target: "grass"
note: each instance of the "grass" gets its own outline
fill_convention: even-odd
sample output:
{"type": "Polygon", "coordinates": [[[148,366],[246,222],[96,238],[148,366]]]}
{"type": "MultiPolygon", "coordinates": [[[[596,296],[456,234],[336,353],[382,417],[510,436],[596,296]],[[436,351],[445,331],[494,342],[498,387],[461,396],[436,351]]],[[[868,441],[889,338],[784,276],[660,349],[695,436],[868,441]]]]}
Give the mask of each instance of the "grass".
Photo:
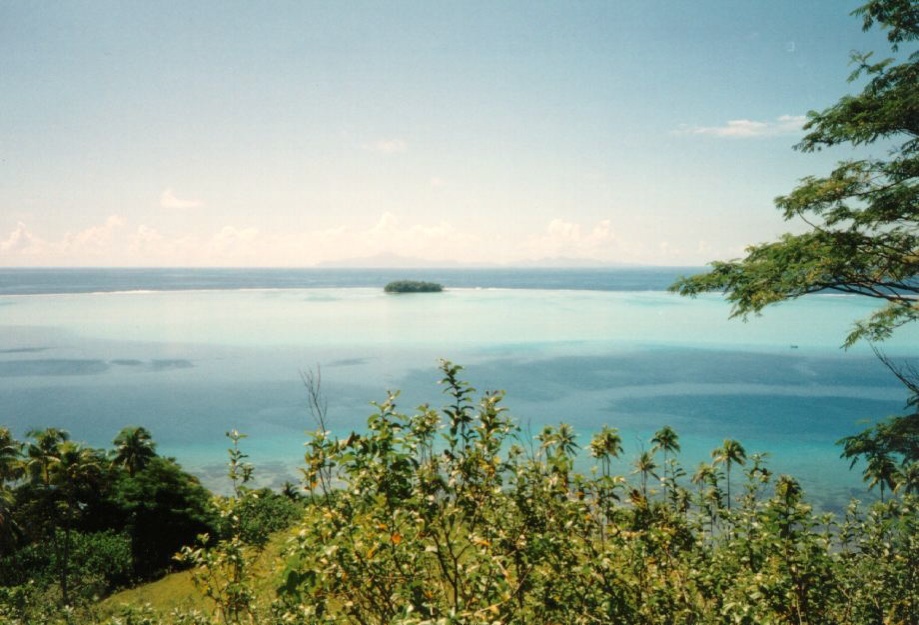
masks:
{"type": "MultiPolygon", "coordinates": [[[[159,614],[164,615],[176,609],[187,610],[196,610],[211,614],[214,605],[194,584],[191,571],[182,571],[167,575],[158,580],[116,593],[101,601],[94,611],[98,617],[105,618],[119,613],[126,606],[138,607],[148,605],[159,614]]],[[[274,598],[276,589],[280,582],[281,560],[287,540],[293,530],[276,534],[253,564],[252,574],[255,580],[254,586],[260,603],[269,604],[274,598]]]]}
{"type": "Polygon", "coordinates": [[[208,600],[197,589],[193,583],[190,570],[170,574],[158,580],[130,589],[125,590],[112,595],[101,602],[97,607],[100,616],[108,616],[118,613],[125,605],[136,606],[149,605],[161,613],[167,613],[175,608],[209,611],[211,607],[208,600]]]}

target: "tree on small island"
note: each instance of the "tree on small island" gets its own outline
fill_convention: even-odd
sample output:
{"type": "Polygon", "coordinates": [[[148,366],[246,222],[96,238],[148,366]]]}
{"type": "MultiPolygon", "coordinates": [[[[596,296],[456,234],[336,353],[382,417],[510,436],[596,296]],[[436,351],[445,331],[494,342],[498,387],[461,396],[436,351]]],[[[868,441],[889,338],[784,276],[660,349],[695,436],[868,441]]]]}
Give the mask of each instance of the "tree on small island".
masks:
{"type": "Polygon", "coordinates": [[[385,293],[425,293],[442,292],[443,288],[441,284],[432,282],[409,280],[399,280],[388,283],[384,288],[385,293]]]}

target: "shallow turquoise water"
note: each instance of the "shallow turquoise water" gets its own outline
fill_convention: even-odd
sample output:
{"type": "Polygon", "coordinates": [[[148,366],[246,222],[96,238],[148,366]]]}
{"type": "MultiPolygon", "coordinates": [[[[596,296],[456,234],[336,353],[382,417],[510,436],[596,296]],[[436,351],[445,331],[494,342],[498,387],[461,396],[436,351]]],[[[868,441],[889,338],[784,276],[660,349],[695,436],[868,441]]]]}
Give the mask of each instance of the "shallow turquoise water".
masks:
{"type": "MultiPolygon", "coordinates": [[[[320,366],[333,429],[341,433],[360,427],[387,389],[402,389],[401,404],[407,411],[423,402],[441,405],[437,360],[444,357],[466,366],[466,378],[480,390],[505,389],[509,411],[534,433],[545,423],[570,422],[579,432],[582,446],[603,423],[621,428],[627,457],[638,453],[653,431],[668,423],[682,436],[684,466],[690,470],[726,437],[741,439],[749,452],[769,451],[773,470],[797,475],[816,501],[830,508],[864,491],[858,472],[850,472],[833,442],[864,427],[861,421],[900,412],[907,394],[865,346],[847,351],[838,348],[853,320],[869,313],[873,303],[859,298],[820,296],[786,304],[746,323],[728,319],[728,306],[716,296],[689,300],[658,291],[574,291],[518,289],[451,289],[442,294],[391,296],[374,287],[94,293],[0,296],[0,420],[21,436],[30,427],[57,426],[94,445],[107,445],[124,424],[142,424],[151,429],[163,452],[219,487],[226,445],[223,432],[234,427],[250,435],[245,445],[263,483],[275,485],[296,477],[306,430],[312,428],[299,371],[320,366]]],[[[919,344],[919,334],[906,328],[885,347],[891,355],[910,356],[919,344]]]]}

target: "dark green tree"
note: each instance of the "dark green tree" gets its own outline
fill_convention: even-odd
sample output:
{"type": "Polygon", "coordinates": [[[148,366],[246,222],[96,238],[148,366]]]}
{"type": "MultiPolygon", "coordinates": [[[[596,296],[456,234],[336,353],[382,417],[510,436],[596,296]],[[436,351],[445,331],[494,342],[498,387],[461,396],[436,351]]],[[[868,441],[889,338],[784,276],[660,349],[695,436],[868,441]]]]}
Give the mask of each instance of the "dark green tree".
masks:
{"type": "Polygon", "coordinates": [[[103,455],[100,451],[67,440],[59,443],[54,454],[54,461],[48,472],[48,487],[53,489],[55,504],[55,525],[58,530],[53,535],[53,540],[58,568],[58,576],[62,600],[65,605],[70,604],[70,556],[74,526],[87,504],[88,500],[96,498],[96,487],[101,481],[104,469],[103,455]]]}
{"type": "Polygon", "coordinates": [[[862,18],[865,31],[876,26],[886,31],[895,57],[874,61],[871,53],[855,54],[851,81],[864,81],[860,94],[843,96],[836,104],[820,112],[810,112],[804,139],[795,148],[806,153],[842,145],[861,147],[877,143],[886,157],[854,158],[840,162],[827,176],[806,176],[790,194],[775,199],[786,220],[801,220],[809,227],[803,234],[786,234],[777,241],[750,246],[744,259],[713,262],[711,272],[680,279],[670,288],[689,296],[708,291],[724,291],[733,308],[732,315],[743,317],[760,312],[767,306],[815,292],[834,291],[881,299],[886,304],[865,319],[858,321],[845,341],[848,346],[860,339],[877,340],[887,338],[896,327],[919,318],[916,298],[919,294],[919,53],[899,50],[919,38],[919,8],[910,0],[872,0],[853,13],[862,18]]]}
{"type": "Polygon", "coordinates": [[[135,577],[149,578],[173,566],[173,556],[184,546],[193,544],[199,534],[215,534],[216,518],[211,502],[211,495],[195,477],[185,472],[174,460],[157,456],[153,458],[132,477],[123,471],[113,485],[112,505],[122,511],[132,540],[132,550],[135,577]]]}
{"type": "Polygon", "coordinates": [[[114,446],[114,454],[112,462],[115,466],[123,466],[132,478],[138,470],[143,469],[156,454],[155,450],[156,446],[149,431],[145,428],[137,426],[127,426],[120,431],[113,441],[114,446]]]}
{"type": "Polygon", "coordinates": [[[385,293],[426,293],[441,292],[443,289],[443,285],[432,282],[409,280],[399,280],[388,283],[384,288],[385,293]]]}
{"type": "Polygon", "coordinates": [[[13,437],[9,429],[5,427],[0,427],[0,483],[11,481],[17,479],[22,476],[23,466],[21,457],[22,449],[22,444],[13,437]]]}
{"type": "Polygon", "coordinates": [[[22,475],[24,465],[21,458],[22,444],[15,440],[8,428],[0,427],[0,555],[8,552],[18,532],[18,528],[14,515],[14,495],[10,484],[22,475]]]}
{"type": "Polygon", "coordinates": [[[60,444],[69,440],[70,436],[68,432],[57,428],[50,427],[43,429],[33,429],[28,431],[27,436],[33,440],[26,447],[26,468],[33,483],[39,483],[49,487],[52,479],[51,475],[53,468],[60,460],[58,453],[60,444]]]}
{"type": "Polygon", "coordinates": [[[878,422],[859,433],[842,438],[838,442],[843,448],[842,457],[851,460],[850,467],[854,467],[861,457],[871,466],[863,471],[866,479],[869,483],[869,488],[880,483],[882,500],[885,485],[898,492],[909,491],[914,487],[905,485],[898,488],[899,482],[909,478],[908,468],[919,463],[919,371],[908,365],[902,367],[895,364],[875,347],[875,352],[879,358],[910,392],[906,407],[912,410],[912,414],[889,417],[878,422]],[[883,481],[872,479],[877,475],[884,475],[883,481]]]}
{"type": "MultiPolygon", "coordinates": [[[[853,54],[854,69],[849,81],[861,83],[861,92],[844,96],[826,110],[809,113],[804,138],[795,148],[805,153],[847,145],[863,155],[869,145],[885,156],[865,156],[842,161],[827,175],[805,177],[792,192],[774,201],[787,221],[802,221],[807,227],[802,234],[785,234],[776,241],[751,246],[743,259],[713,262],[710,272],[680,279],[670,288],[689,297],[707,291],[723,291],[732,308],[731,316],[744,318],[761,312],[765,307],[812,293],[832,291],[872,298],[882,303],[870,316],[856,321],[843,344],[848,347],[860,340],[877,341],[887,339],[898,327],[919,319],[919,53],[913,44],[919,37],[919,9],[913,0],[871,0],[853,12],[862,19],[864,31],[877,26],[887,34],[893,56],[879,61],[870,53],[853,54]]],[[[843,439],[844,457],[873,459],[874,447],[889,447],[887,458],[899,458],[903,464],[919,459],[919,412],[890,419],[856,436],[843,439]]],[[[911,392],[910,408],[917,409],[919,377],[898,375],[911,392]]]]}
{"type": "Polygon", "coordinates": [[[870,456],[867,461],[867,465],[863,472],[864,479],[868,484],[869,490],[878,485],[880,492],[881,502],[883,502],[885,497],[885,490],[894,490],[896,486],[897,470],[896,465],[890,457],[883,454],[870,456]]]}

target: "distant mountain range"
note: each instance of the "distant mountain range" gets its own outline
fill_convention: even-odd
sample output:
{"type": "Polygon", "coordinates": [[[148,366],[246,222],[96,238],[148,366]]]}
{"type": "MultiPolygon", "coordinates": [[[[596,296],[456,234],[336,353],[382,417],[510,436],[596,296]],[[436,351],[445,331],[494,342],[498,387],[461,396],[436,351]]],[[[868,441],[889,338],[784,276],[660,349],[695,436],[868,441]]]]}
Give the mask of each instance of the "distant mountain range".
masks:
{"type": "Polygon", "coordinates": [[[370,256],[317,263],[316,267],[323,268],[496,268],[502,267],[513,268],[582,268],[638,266],[630,263],[617,263],[588,259],[562,257],[546,258],[508,263],[462,263],[454,261],[435,261],[413,257],[409,257],[391,253],[382,253],[370,256]]]}

